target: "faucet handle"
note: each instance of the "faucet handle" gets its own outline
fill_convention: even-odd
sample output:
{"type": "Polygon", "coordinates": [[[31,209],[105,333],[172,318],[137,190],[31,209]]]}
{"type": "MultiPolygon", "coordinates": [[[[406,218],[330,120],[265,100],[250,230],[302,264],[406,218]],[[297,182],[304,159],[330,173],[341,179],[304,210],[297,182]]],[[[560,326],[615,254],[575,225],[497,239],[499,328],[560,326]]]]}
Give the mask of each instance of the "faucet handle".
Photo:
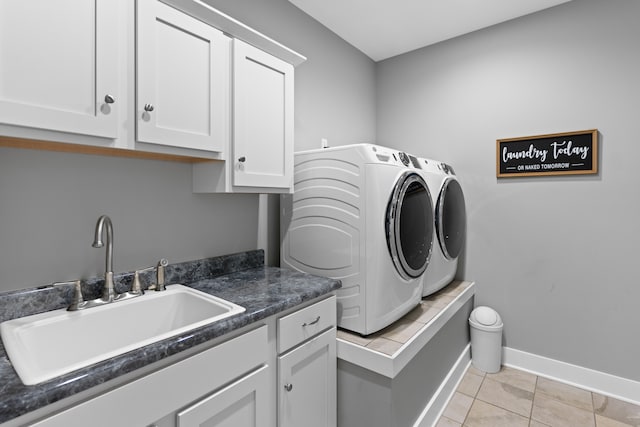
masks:
{"type": "Polygon", "coordinates": [[[71,303],[66,310],[71,311],[76,311],[81,309],[88,303],[84,299],[82,293],[81,284],[81,280],[75,280],[73,281],[59,282],[53,283],[53,286],[59,286],[73,284],[74,286],[74,293],[73,298],[71,303]]]}
{"type": "Polygon", "coordinates": [[[139,277],[140,271],[135,271],[134,274],[134,278],[132,286],[130,293],[134,294],[139,295],[143,294],[139,277]]]}
{"type": "Polygon", "coordinates": [[[168,264],[167,259],[163,258],[158,261],[156,266],[148,268],[150,269],[155,268],[156,270],[156,283],[149,286],[147,290],[163,291],[166,290],[165,277],[165,268],[168,264]]]}
{"type": "Polygon", "coordinates": [[[115,296],[114,301],[120,301],[140,296],[144,294],[144,292],[142,289],[139,276],[141,272],[147,271],[153,269],[153,267],[143,269],[134,271],[134,277],[132,285],[130,291],[123,292],[115,296]]]}
{"type": "Polygon", "coordinates": [[[136,270],[134,273],[134,279],[132,285],[131,293],[142,294],[143,292],[141,283],[139,275],[145,272],[150,271],[156,268],[155,266],[150,266],[152,267],[147,267],[142,269],[136,270]]]}
{"type": "Polygon", "coordinates": [[[161,259],[160,259],[157,265],[157,281],[155,289],[157,291],[162,291],[166,290],[165,277],[165,268],[168,264],[168,263],[167,259],[163,258],[161,259]]]}

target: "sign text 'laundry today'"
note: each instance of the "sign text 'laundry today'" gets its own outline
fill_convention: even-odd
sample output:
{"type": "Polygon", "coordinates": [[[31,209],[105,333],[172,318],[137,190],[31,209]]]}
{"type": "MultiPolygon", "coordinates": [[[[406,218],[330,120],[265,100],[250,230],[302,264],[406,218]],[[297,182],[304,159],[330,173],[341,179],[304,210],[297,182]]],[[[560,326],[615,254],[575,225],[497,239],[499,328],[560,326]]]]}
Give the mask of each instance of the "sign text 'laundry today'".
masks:
{"type": "Polygon", "coordinates": [[[497,140],[497,177],[577,174],[590,174],[597,173],[597,143],[598,133],[597,129],[584,131],[497,140]]]}

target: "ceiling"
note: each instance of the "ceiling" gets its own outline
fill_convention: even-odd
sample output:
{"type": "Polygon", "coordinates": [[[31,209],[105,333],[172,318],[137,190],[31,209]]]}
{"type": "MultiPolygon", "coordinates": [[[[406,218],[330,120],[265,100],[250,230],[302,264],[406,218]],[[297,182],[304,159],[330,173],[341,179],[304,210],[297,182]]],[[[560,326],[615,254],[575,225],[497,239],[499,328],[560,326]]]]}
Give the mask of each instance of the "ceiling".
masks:
{"type": "Polygon", "coordinates": [[[564,3],[572,0],[371,0],[288,0],[374,60],[378,61],[480,29],[564,3]]]}

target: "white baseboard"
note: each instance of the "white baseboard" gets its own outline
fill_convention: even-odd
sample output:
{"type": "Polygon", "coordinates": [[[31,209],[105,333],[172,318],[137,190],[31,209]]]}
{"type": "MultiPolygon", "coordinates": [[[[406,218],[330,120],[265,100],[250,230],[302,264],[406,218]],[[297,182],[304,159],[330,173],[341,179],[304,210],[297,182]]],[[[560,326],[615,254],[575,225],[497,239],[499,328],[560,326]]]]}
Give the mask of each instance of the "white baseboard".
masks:
{"type": "Polygon", "coordinates": [[[471,362],[470,351],[470,343],[465,348],[454,365],[449,372],[435,393],[433,397],[425,407],[413,427],[431,427],[435,426],[445,409],[447,404],[461,381],[471,362]]]}
{"type": "Polygon", "coordinates": [[[515,368],[541,376],[628,402],[640,406],[640,382],[635,381],[552,359],[510,348],[503,347],[503,365],[515,368]]]}

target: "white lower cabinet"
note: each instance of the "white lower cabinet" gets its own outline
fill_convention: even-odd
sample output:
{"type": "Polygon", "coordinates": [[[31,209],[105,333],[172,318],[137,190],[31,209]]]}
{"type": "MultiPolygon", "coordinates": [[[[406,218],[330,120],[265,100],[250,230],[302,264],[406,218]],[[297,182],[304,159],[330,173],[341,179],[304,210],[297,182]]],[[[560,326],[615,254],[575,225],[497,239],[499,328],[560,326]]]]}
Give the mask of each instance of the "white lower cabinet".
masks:
{"type": "Polygon", "coordinates": [[[79,402],[57,412],[35,420],[36,416],[10,425],[27,425],[35,427],[73,427],[78,426],[109,427],[117,426],[134,427],[335,427],[337,422],[336,393],[337,372],[336,345],[336,297],[332,296],[288,312],[283,315],[274,315],[262,321],[260,325],[200,352],[136,378],[134,372],[128,375],[133,379],[119,386],[102,384],[103,393],[79,402]]]}
{"type": "Polygon", "coordinates": [[[269,358],[268,343],[268,327],[265,325],[183,360],[93,398],[33,424],[34,427],[59,427],[82,426],[102,427],[125,426],[189,427],[194,426],[256,426],[267,409],[263,401],[269,397],[267,373],[272,367],[267,364],[269,358]],[[220,417],[225,416],[231,420],[254,420],[234,424],[220,417]]]}
{"type": "Polygon", "coordinates": [[[204,426],[231,427],[258,427],[262,421],[266,419],[268,412],[268,401],[266,397],[269,392],[268,366],[264,366],[182,411],[177,414],[177,427],[199,427],[204,426]]]}
{"type": "Polygon", "coordinates": [[[325,427],[336,426],[336,329],[332,328],[282,356],[278,357],[278,391],[279,395],[278,422],[279,427],[325,427]]]}
{"type": "Polygon", "coordinates": [[[278,319],[277,325],[278,333],[278,427],[335,427],[337,423],[337,404],[336,311],[336,298],[333,296],[278,319]]]}

